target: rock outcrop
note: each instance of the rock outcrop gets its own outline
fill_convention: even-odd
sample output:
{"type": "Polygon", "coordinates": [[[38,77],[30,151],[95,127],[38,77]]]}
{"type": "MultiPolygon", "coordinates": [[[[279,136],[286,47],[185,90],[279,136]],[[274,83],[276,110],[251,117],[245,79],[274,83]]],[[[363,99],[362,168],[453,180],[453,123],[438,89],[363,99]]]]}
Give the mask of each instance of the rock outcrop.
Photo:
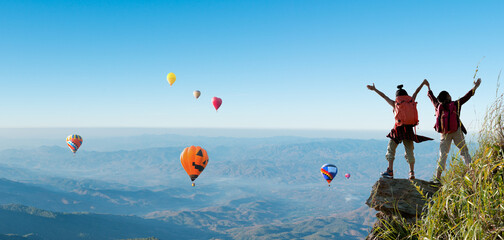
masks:
{"type": "Polygon", "coordinates": [[[381,178],[373,186],[370,197],[366,202],[368,206],[378,211],[377,216],[377,220],[374,225],[373,229],[366,239],[371,240],[378,240],[374,233],[374,229],[378,227],[383,227],[380,219],[388,221],[394,218],[400,217],[409,222],[415,222],[418,216],[418,219],[424,210],[424,206],[429,198],[439,189],[439,185],[433,184],[435,183],[416,179],[417,180],[399,179],[391,179],[381,178]]]}

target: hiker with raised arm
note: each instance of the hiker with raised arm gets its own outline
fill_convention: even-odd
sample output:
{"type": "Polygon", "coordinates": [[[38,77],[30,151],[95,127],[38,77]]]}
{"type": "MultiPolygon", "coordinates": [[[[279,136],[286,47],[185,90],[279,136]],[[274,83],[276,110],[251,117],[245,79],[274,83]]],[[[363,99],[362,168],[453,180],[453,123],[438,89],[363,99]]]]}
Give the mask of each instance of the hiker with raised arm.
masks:
{"type": "Polygon", "coordinates": [[[382,177],[387,178],[393,178],[393,164],[397,146],[402,142],[405,149],[405,157],[410,166],[409,179],[415,179],[414,170],[415,159],[414,154],[414,142],[418,143],[432,139],[424,136],[416,135],[415,126],[418,125],[418,114],[415,100],[418,93],[427,82],[425,79],[416,90],[412,96],[409,96],[406,90],[402,89],[403,85],[397,86],[396,97],[395,101],[392,100],[374,86],[376,85],[366,85],[369,90],[374,91],[386,101],[393,109],[395,120],[394,127],[387,136],[390,140],[387,149],[386,158],[389,164],[387,170],[381,174],[382,177]]]}
{"type": "Polygon", "coordinates": [[[436,176],[435,181],[438,182],[445,167],[448,155],[452,142],[460,149],[460,154],[466,165],[469,165],[472,161],[466,144],[464,134],[467,134],[467,131],[460,119],[461,106],[471,98],[481,83],[481,79],[479,78],[474,83],[474,87],[466,94],[461,98],[453,102],[450,95],[447,91],[441,91],[436,98],[430,88],[430,85],[427,80],[428,95],[436,110],[436,117],[435,130],[441,134],[440,143],[439,156],[436,176]]]}

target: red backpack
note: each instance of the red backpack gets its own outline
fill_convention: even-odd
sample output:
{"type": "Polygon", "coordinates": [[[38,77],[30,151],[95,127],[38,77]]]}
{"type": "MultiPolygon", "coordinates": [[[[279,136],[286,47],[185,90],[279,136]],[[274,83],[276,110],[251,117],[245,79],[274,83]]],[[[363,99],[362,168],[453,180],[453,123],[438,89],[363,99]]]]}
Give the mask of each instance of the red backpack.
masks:
{"type": "Polygon", "coordinates": [[[395,120],[395,126],[410,125],[417,125],[419,121],[418,118],[417,106],[417,102],[414,101],[412,97],[406,95],[404,96],[398,96],[396,99],[394,110],[395,120]]]}
{"type": "Polygon", "coordinates": [[[436,110],[436,114],[437,120],[436,119],[435,129],[437,132],[446,134],[447,133],[452,133],[457,131],[459,126],[458,113],[458,109],[457,102],[453,101],[446,105],[448,106],[441,104],[439,104],[436,110]]]}

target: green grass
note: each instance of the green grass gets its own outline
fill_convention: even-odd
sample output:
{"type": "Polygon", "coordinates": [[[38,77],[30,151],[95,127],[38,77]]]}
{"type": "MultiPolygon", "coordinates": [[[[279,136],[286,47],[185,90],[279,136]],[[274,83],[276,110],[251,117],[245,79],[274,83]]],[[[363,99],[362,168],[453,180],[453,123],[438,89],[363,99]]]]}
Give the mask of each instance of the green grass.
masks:
{"type": "Polygon", "coordinates": [[[472,158],[473,162],[467,167],[457,155],[452,157],[450,167],[445,173],[441,180],[442,186],[436,194],[431,198],[426,207],[427,212],[415,223],[407,223],[404,219],[397,217],[387,221],[383,220],[384,227],[375,231],[381,239],[495,239],[504,239],[504,116],[504,96],[500,95],[487,112],[479,138],[479,147],[472,158]]]}
{"type": "Polygon", "coordinates": [[[378,220],[381,221],[381,227],[375,228],[374,231],[376,237],[380,239],[387,240],[407,239],[418,240],[418,235],[413,232],[416,223],[410,223],[400,216],[400,215],[397,211],[396,216],[388,216],[383,219],[378,220]]]}

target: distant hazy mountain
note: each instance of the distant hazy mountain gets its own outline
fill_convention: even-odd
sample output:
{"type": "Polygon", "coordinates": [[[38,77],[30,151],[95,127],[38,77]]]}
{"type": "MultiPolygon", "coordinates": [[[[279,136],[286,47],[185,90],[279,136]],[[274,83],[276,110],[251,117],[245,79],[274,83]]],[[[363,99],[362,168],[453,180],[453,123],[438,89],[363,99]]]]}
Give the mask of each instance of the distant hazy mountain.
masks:
{"type": "Polygon", "coordinates": [[[178,128],[174,129],[164,128],[43,128],[0,128],[0,150],[15,148],[24,149],[30,149],[42,146],[65,146],[64,140],[68,135],[77,133],[84,137],[83,149],[95,151],[106,151],[131,150],[160,147],[172,147],[189,145],[193,144],[209,146],[217,144],[226,145],[237,143],[243,144],[245,142],[283,143],[306,140],[311,141],[318,138],[344,139],[348,138],[359,139],[382,139],[387,131],[351,130],[303,130],[281,129],[226,129],[178,128]]]}
{"type": "Polygon", "coordinates": [[[374,212],[370,212],[368,208],[359,209],[364,216],[359,216],[359,214],[355,214],[351,216],[342,216],[334,215],[314,217],[308,219],[282,223],[283,224],[266,224],[233,229],[228,232],[235,239],[283,239],[287,240],[292,239],[332,239],[351,240],[364,239],[369,233],[369,225],[373,219],[374,212]]]}
{"type": "MultiPolygon", "coordinates": [[[[159,147],[131,150],[97,151],[79,150],[75,158],[66,147],[48,146],[31,149],[9,149],[0,151],[0,176],[10,179],[0,179],[0,204],[16,203],[57,212],[89,212],[105,214],[134,215],[163,220],[163,224],[193,226],[201,231],[203,235],[218,234],[222,239],[289,238],[360,238],[369,228],[363,219],[355,214],[345,218],[341,216],[362,207],[369,194],[372,185],[387,166],[384,156],[387,144],[387,140],[315,139],[286,137],[261,139],[206,138],[210,161],[204,172],[196,181],[196,187],[191,187],[189,178],[181,166],[179,156],[184,146],[159,147]],[[320,167],[326,163],[333,163],[340,169],[330,188],[320,174],[320,167]],[[344,173],[353,174],[349,180],[343,177],[344,173]],[[331,227],[323,227],[333,222],[338,223],[331,227]]],[[[417,178],[430,178],[435,169],[438,147],[435,141],[415,145],[417,178]]],[[[408,170],[401,145],[397,151],[395,173],[398,178],[407,178],[408,170]]],[[[32,232],[37,236],[38,231],[11,231],[5,228],[0,233],[12,233],[11,237],[21,237],[32,232]]],[[[155,234],[137,236],[140,237],[154,236],[165,239],[155,234]]]]}
{"type": "Polygon", "coordinates": [[[273,214],[272,208],[282,208],[282,204],[276,204],[265,201],[248,202],[247,199],[231,203],[226,207],[208,208],[197,211],[165,212],[157,212],[147,216],[150,217],[180,224],[187,224],[205,229],[209,229],[224,234],[228,237],[234,239],[363,239],[368,234],[370,227],[375,221],[374,212],[367,207],[363,207],[345,214],[332,214],[330,210],[324,215],[309,217],[286,221],[281,221],[283,216],[273,214]]]}
{"type": "MultiPolygon", "coordinates": [[[[387,142],[374,140],[323,140],[312,142],[304,142],[305,138],[302,142],[294,143],[266,144],[259,140],[254,144],[241,145],[237,142],[230,146],[207,147],[210,157],[210,163],[203,173],[196,181],[197,187],[191,190],[189,179],[180,164],[179,157],[182,148],[155,148],[127,151],[99,152],[86,151],[78,152],[74,158],[69,150],[61,147],[42,147],[31,150],[13,149],[0,151],[0,174],[11,179],[31,183],[51,191],[42,197],[52,199],[36,206],[29,201],[33,198],[31,194],[32,190],[17,195],[17,199],[9,197],[12,188],[6,189],[4,197],[0,196],[0,203],[20,203],[57,211],[87,211],[118,214],[144,214],[152,211],[202,208],[249,196],[267,196],[279,199],[286,199],[293,206],[300,205],[311,211],[323,211],[323,206],[329,206],[333,211],[340,212],[351,210],[362,206],[371,186],[386,166],[384,155],[387,142]],[[334,180],[330,192],[321,176],[319,170],[324,163],[333,163],[337,165],[340,172],[334,180]],[[353,176],[347,180],[342,176],[348,171],[353,176]]],[[[434,169],[437,152],[437,143],[431,142],[416,145],[417,177],[430,177],[434,169]]],[[[407,177],[407,164],[398,150],[396,173],[397,177],[407,177]]],[[[302,210],[300,215],[310,215],[302,210]]]]}
{"type": "Polygon", "coordinates": [[[109,190],[100,190],[83,187],[76,187],[67,191],[52,190],[36,185],[16,182],[5,179],[0,179],[0,204],[17,203],[53,211],[74,212],[89,212],[119,214],[135,214],[139,215],[160,210],[177,210],[183,208],[200,208],[209,206],[213,204],[212,197],[212,191],[215,195],[215,189],[208,192],[195,193],[182,189],[166,189],[161,191],[141,190],[132,190],[132,191],[108,189],[109,190]]]}
{"type": "MultiPolygon", "coordinates": [[[[60,213],[41,210],[36,208],[19,205],[4,205],[0,207],[0,232],[5,233],[15,234],[18,239],[39,239],[56,240],[60,239],[64,240],[81,239],[118,239],[148,237],[154,236],[160,239],[180,239],[187,235],[187,239],[208,239],[217,238],[221,235],[212,232],[194,228],[188,225],[183,225],[171,224],[163,221],[151,220],[130,216],[124,216],[93,214],[73,213],[60,213]],[[34,236],[26,235],[31,233],[36,233],[34,236]]],[[[4,234],[4,239],[16,239],[13,235],[9,238],[4,234]]]]}
{"type": "Polygon", "coordinates": [[[147,218],[158,219],[179,224],[196,226],[224,233],[228,230],[234,228],[240,228],[260,224],[281,223],[290,213],[291,209],[281,202],[265,199],[259,200],[256,198],[245,198],[231,201],[227,204],[222,206],[211,207],[194,210],[172,211],[166,211],[154,212],[146,216],[147,218]]]}
{"type": "Polygon", "coordinates": [[[246,200],[241,203],[239,201],[232,204],[227,208],[209,208],[198,213],[180,212],[167,216],[161,221],[130,216],[124,216],[82,213],[61,213],[42,210],[36,208],[13,204],[0,206],[0,232],[5,232],[9,234],[0,235],[0,239],[50,239],[54,240],[63,239],[67,240],[78,239],[116,239],[137,238],[153,236],[159,239],[292,239],[297,238],[320,239],[329,237],[333,239],[362,239],[367,233],[372,212],[363,208],[346,215],[337,215],[321,216],[290,222],[284,222],[273,220],[277,217],[269,213],[270,208],[279,207],[263,201],[250,204],[246,200]],[[263,223],[257,225],[258,221],[263,223]],[[237,204],[238,208],[234,208],[237,204]]]}
{"type": "MultiPolygon", "coordinates": [[[[210,156],[210,163],[201,176],[199,181],[210,181],[224,178],[253,179],[261,180],[270,179],[276,179],[284,183],[294,183],[319,182],[320,178],[318,171],[321,165],[328,162],[336,164],[342,172],[351,172],[353,180],[367,180],[372,181],[382,171],[386,168],[385,154],[387,141],[369,140],[325,140],[306,142],[304,138],[301,142],[293,143],[279,143],[275,144],[265,141],[255,140],[255,144],[235,142],[229,145],[223,145],[205,146],[210,156]]],[[[22,180],[38,179],[42,176],[46,176],[76,179],[92,179],[130,186],[144,187],[161,186],[176,186],[187,182],[187,177],[180,164],[179,156],[184,147],[152,148],[128,151],[97,152],[81,150],[74,158],[69,150],[63,147],[42,147],[30,150],[14,149],[0,151],[0,174],[11,179],[22,180]]],[[[417,170],[420,175],[424,173],[429,176],[434,170],[438,146],[434,141],[416,145],[417,170]]],[[[407,177],[406,163],[400,146],[398,150],[396,164],[399,176],[407,177]]],[[[219,142],[217,137],[214,141],[219,142]]]]}

